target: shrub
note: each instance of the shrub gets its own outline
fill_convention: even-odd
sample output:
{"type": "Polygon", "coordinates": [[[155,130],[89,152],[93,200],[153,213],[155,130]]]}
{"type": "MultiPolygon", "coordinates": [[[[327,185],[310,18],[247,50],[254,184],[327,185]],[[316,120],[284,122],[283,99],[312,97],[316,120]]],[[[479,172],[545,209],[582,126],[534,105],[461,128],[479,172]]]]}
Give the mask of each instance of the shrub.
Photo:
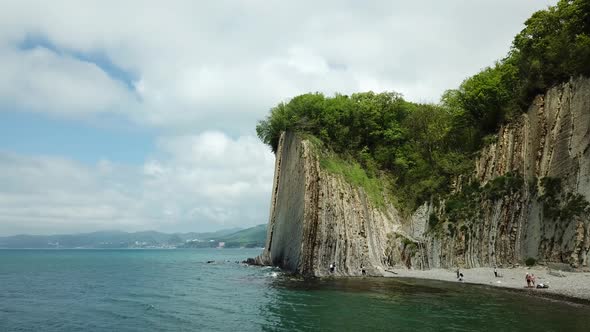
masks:
{"type": "Polygon", "coordinates": [[[544,217],[554,220],[560,219],[559,220],[568,222],[589,212],[590,208],[590,202],[587,201],[584,196],[577,193],[564,192],[561,183],[561,179],[557,178],[545,177],[541,179],[541,185],[543,189],[543,194],[538,198],[543,204],[543,211],[544,217]]]}
{"type": "Polygon", "coordinates": [[[431,213],[429,217],[428,224],[431,229],[436,228],[439,223],[439,220],[435,213],[431,213]]]}
{"type": "Polygon", "coordinates": [[[525,261],[526,266],[534,266],[536,263],[536,259],[532,257],[528,257],[525,261]]]}
{"type": "Polygon", "coordinates": [[[493,200],[497,200],[509,195],[513,194],[517,192],[522,189],[524,184],[524,180],[522,176],[515,172],[509,172],[501,176],[497,177],[487,183],[484,187],[484,191],[486,198],[493,200]]]}

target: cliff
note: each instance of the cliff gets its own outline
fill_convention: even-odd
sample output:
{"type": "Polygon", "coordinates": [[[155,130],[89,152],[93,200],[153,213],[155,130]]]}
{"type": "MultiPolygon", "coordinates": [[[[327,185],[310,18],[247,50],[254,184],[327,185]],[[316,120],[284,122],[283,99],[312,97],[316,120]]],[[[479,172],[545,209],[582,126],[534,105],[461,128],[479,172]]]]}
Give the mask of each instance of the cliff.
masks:
{"type": "MultiPolygon", "coordinates": [[[[586,266],[590,244],[590,218],[587,203],[590,199],[590,79],[579,78],[551,89],[546,94],[537,97],[527,112],[520,119],[501,128],[497,141],[483,149],[476,161],[474,174],[462,182],[473,181],[490,187],[512,178],[515,189],[501,191],[501,195],[480,195],[478,202],[478,213],[472,219],[437,234],[433,232],[425,234],[426,249],[423,253],[429,267],[443,267],[461,265],[471,267],[505,264],[512,265],[521,263],[529,257],[542,262],[567,263],[574,267],[586,266]]],[[[440,204],[436,216],[445,219],[444,204],[440,204]]],[[[415,222],[427,223],[423,218],[415,222]]],[[[457,190],[461,190],[460,180],[457,190]]]]}
{"type": "Polygon", "coordinates": [[[342,176],[331,173],[320,166],[321,154],[312,143],[296,133],[288,132],[281,136],[276,154],[275,172],[266,246],[263,253],[255,259],[258,264],[273,265],[304,275],[319,276],[329,275],[329,264],[336,263],[335,275],[361,275],[363,270],[369,275],[381,275],[390,267],[428,268],[461,266],[466,267],[519,264],[530,258],[545,262],[566,263],[575,267],[586,266],[590,247],[590,220],[587,203],[590,199],[590,80],[580,78],[551,89],[545,95],[537,97],[526,114],[516,121],[501,128],[497,141],[482,149],[476,159],[474,173],[455,179],[455,189],[445,198],[426,203],[410,216],[404,216],[385,198],[384,204],[376,204],[361,187],[351,185],[342,176]],[[463,199],[469,207],[458,212],[451,209],[450,201],[463,199]]]}
{"type": "Polygon", "coordinates": [[[391,246],[391,238],[402,226],[396,221],[401,220],[396,210],[392,206],[377,208],[370,200],[364,190],[348,183],[341,177],[321,169],[318,154],[310,141],[302,139],[299,135],[289,132],[281,136],[276,157],[275,173],[266,246],[263,253],[257,258],[258,264],[273,265],[304,275],[313,276],[323,276],[329,274],[329,265],[334,262],[336,266],[335,275],[362,275],[362,268],[369,275],[381,275],[385,267],[394,264],[388,250],[391,246]]]}

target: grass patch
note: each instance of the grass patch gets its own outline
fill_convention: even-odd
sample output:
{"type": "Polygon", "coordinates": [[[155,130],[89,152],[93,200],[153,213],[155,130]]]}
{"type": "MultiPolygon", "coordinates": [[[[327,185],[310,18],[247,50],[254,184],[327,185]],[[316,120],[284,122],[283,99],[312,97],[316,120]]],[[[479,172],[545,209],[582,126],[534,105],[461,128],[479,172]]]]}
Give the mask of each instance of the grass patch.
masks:
{"type": "Polygon", "coordinates": [[[306,140],[310,142],[313,148],[317,151],[321,150],[325,148],[323,142],[319,138],[314,135],[307,133],[302,132],[304,133],[298,133],[303,140],[306,140]]]}
{"type": "Polygon", "coordinates": [[[371,201],[373,203],[378,207],[384,207],[385,205],[384,196],[385,188],[382,181],[378,178],[369,176],[365,170],[361,166],[358,162],[351,160],[347,160],[340,157],[333,153],[325,153],[320,156],[320,164],[321,168],[333,174],[341,175],[349,184],[363,188],[371,201]]]}

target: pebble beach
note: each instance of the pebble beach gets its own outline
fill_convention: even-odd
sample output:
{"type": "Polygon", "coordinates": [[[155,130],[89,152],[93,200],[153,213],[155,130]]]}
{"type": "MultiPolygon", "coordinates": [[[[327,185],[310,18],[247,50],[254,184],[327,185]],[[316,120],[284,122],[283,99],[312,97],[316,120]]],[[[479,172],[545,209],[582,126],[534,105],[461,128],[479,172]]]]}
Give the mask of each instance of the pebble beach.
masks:
{"type": "MultiPolygon", "coordinates": [[[[482,268],[460,269],[464,276],[462,283],[467,283],[522,290],[534,295],[553,297],[569,298],[590,304],[590,272],[567,272],[556,270],[552,270],[545,267],[518,267],[514,268],[498,269],[499,277],[494,276],[493,268],[482,268]],[[550,286],[545,289],[533,288],[527,288],[525,278],[527,273],[535,275],[536,280],[536,284],[545,284],[550,286]]],[[[397,270],[390,270],[384,274],[387,277],[415,278],[459,282],[456,277],[456,270],[439,269],[421,270],[395,269],[397,270]]]]}

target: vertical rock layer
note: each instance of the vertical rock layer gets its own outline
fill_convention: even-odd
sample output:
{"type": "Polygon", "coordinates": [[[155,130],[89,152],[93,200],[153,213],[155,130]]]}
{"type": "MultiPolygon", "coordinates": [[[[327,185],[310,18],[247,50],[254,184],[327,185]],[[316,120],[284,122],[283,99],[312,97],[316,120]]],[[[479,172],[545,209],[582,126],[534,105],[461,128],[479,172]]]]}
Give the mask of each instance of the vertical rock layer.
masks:
{"type": "MultiPolygon", "coordinates": [[[[516,121],[501,128],[497,141],[483,149],[476,161],[474,173],[458,182],[457,190],[461,190],[461,182],[477,182],[483,185],[508,173],[520,175],[524,181],[518,190],[494,199],[482,199],[476,215],[467,223],[437,230],[431,228],[430,217],[445,218],[444,203],[423,205],[410,217],[405,218],[389,203],[377,207],[362,189],[349,184],[340,176],[329,173],[320,167],[318,154],[312,144],[295,133],[282,134],[276,156],[276,164],[266,248],[256,260],[260,264],[275,265],[303,275],[320,276],[330,274],[328,266],[335,262],[337,275],[360,275],[364,269],[369,275],[380,275],[391,266],[421,268],[464,266],[469,267],[522,263],[528,256],[542,261],[566,263],[575,266],[586,265],[590,245],[590,218],[586,213],[569,218],[549,216],[552,207],[548,205],[546,189],[540,185],[542,179],[560,179],[559,203],[564,206],[576,194],[590,202],[590,80],[580,78],[549,90],[544,96],[538,96],[526,114],[516,121]]],[[[451,226],[456,220],[446,220],[451,226]]]]}
{"type": "Polygon", "coordinates": [[[546,210],[559,208],[555,202],[543,202],[543,196],[548,188],[541,187],[542,179],[557,179],[561,183],[559,195],[562,204],[568,201],[568,195],[578,194],[590,202],[590,79],[579,78],[549,90],[545,95],[537,97],[526,114],[516,121],[501,128],[497,141],[482,150],[477,160],[472,178],[484,184],[508,173],[523,175],[524,186],[514,193],[495,200],[483,201],[479,215],[470,228],[453,236],[429,238],[429,255],[438,263],[434,266],[447,266],[455,264],[463,264],[467,266],[485,266],[495,264],[517,264],[530,257],[538,260],[568,263],[574,265],[585,264],[588,251],[588,227],[589,217],[587,213],[571,218],[556,218],[548,215],[546,210]]]}
{"type": "Polygon", "coordinates": [[[329,264],[336,263],[335,275],[361,275],[363,270],[370,275],[381,275],[385,266],[393,265],[392,254],[387,252],[391,245],[391,238],[400,227],[398,212],[393,208],[377,208],[371,203],[363,190],[349,184],[340,177],[329,173],[320,168],[318,156],[310,142],[302,139],[295,133],[286,133],[281,136],[276,157],[275,174],[266,246],[263,252],[257,259],[259,264],[275,265],[300,274],[311,276],[321,276],[330,274],[329,264]]]}

